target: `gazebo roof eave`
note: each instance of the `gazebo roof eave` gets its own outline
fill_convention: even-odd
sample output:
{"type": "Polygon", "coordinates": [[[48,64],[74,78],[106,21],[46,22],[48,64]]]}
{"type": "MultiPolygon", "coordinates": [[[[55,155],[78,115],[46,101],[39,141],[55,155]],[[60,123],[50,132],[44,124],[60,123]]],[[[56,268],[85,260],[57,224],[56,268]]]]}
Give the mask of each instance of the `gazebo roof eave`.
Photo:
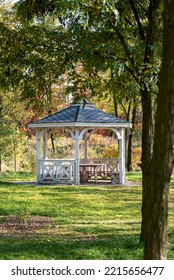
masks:
{"type": "Polygon", "coordinates": [[[131,128],[132,126],[132,124],[128,122],[124,121],[126,122],[122,121],[124,122],[103,123],[105,122],[99,123],[95,122],[97,123],[75,122],[62,122],[42,123],[37,122],[28,124],[28,127],[31,128],[37,129],[42,128],[60,128],[71,127],[75,128],[77,127],[82,128],[80,127],[99,128],[131,128]]]}

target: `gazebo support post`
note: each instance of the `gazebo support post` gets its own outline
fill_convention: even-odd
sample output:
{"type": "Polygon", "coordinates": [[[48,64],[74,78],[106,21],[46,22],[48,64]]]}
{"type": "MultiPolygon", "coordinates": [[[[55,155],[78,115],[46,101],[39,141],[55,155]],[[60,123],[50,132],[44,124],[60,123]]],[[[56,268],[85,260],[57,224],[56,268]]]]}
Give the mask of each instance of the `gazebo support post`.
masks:
{"type": "Polygon", "coordinates": [[[125,129],[123,128],[121,128],[120,131],[121,138],[119,140],[119,180],[121,184],[124,184],[125,182],[125,129]]]}
{"type": "Polygon", "coordinates": [[[37,173],[37,183],[40,179],[40,173],[39,164],[38,160],[39,161],[41,157],[40,152],[40,145],[42,133],[40,130],[36,130],[36,157],[37,173]]]}
{"type": "Polygon", "coordinates": [[[75,128],[75,184],[78,185],[80,184],[79,171],[80,154],[79,147],[79,139],[80,141],[79,133],[79,129],[77,128],[75,128]]]}
{"type": "Polygon", "coordinates": [[[44,131],[43,140],[43,159],[47,159],[48,150],[47,147],[47,142],[48,138],[47,129],[44,131]]]}
{"type": "Polygon", "coordinates": [[[84,149],[84,154],[85,162],[87,162],[88,156],[88,132],[89,131],[85,132],[84,137],[84,142],[85,140],[84,144],[85,142],[84,149]]]}

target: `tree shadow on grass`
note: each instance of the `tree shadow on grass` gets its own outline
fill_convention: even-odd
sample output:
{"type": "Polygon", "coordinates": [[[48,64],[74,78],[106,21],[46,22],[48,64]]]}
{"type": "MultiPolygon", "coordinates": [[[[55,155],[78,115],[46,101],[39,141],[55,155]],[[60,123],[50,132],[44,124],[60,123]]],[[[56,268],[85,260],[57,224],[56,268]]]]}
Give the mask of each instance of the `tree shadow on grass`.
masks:
{"type": "Polygon", "coordinates": [[[23,239],[19,238],[1,238],[0,245],[0,259],[26,259],[24,260],[33,259],[41,259],[48,260],[52,259],[61,260],[96,260],[119,259],[142,259],[142,248],[139,242],[139,238],[137,235],[129,236],[128,234],[124,234],[124,236],[116,234],[118,236],[110,236],[104,238],[100,237],[78,238],[80,239],[75,240],[71,237],[65,238],[59,238],[55,236],[55,238],[44,238],[40,239],[24,238],[23,239]]]}

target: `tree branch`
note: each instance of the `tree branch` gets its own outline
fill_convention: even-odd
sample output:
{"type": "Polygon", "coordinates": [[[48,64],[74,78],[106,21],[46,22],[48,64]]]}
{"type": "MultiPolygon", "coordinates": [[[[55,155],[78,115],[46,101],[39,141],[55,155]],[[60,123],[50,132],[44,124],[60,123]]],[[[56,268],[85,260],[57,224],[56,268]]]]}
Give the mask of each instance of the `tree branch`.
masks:
{"type": "Polygon", "coordinates": [[[158,0],[151,0],[150,2],[148,14],[149,22],[147,34],[146,45],[145,50],[144,63],[149,63],[151,58],[153,57],[154,49],[153,47],[152,49],[153,44],[154,44],[156,32],[157,28],[156,23],[157,16],[159,4],[160,1],[158,0]]]}
{"type": "Polygon", "coordinates": [[[117,27],[118,26],[113,26],[113,27],[117,34],[118,38],[119,38],[122,45],[128,58],[130,61],[135,71],[138,72],[138,67],[135,65],[133,57],[130,51],[129,50],[128,46],[123,36],[117,27]]]}
{"type": "Polygon", "coordinates": [[[135,74],[133,70],[126,65],[123,66],[127,69],[127,70],[132,76],[139,85],[140,82],[138,78],[135,74]]]}
{"type": "Polygon", "coordinates": [[[138,12],[134,4],[134,1],[133,0],[129,0],[131,7],[132,10],[134,14],[135,19],[137,23],[140,37],[144,42],[145,39],[144,30],[143,30],[141,22],[139,17],[138,12]]]}

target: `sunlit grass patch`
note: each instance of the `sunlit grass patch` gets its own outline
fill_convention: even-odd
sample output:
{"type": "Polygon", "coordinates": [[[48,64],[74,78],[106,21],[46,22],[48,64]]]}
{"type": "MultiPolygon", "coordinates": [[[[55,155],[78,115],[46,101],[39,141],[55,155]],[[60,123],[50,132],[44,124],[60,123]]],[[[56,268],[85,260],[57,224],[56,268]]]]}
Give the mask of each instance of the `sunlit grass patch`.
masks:
{"type": "Polygon", "coordinates": [[[34,181],[36,179],[34,175],[30,172],[22,172],[24,171],[18,172],[8,171],[6,172],[0,172],[0,181],[4,181],[2,182],[8,181],[6,182],[13,181],[34,181]]]}
{"type": "Polygon", "coordinates": [[[126,175],[126,180],[129,181],[136,181],[141,182],[142,180],[142,173],[139,171],[134,171],[130,172],[127,172],[126,175]]]}

